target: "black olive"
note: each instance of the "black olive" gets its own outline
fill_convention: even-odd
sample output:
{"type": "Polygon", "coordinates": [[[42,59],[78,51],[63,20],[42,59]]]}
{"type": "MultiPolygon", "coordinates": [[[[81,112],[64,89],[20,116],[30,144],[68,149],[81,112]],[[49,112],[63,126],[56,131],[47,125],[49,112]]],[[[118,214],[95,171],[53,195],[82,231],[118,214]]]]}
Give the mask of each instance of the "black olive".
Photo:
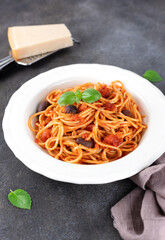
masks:
{"type": "Polygon", "coordinates": [[[38,104],[37,108],[37,112],[44,111],[50,104],[47,100],[43,100],[38,104]]]}
{"type": "Polygon", "coordinates": [[[93,139],[89,140],[90,141],[85,141],[84,139],[80,137],[81,138],[77,138],[76,141],[77,144],[81,144],[85,146],[85,147],[92,148],[94,147],[94,143],[93,139]]]}
{"type": "Polygon", "coordinates": [[[77,114],[78,112],[78,110],[76,106],[72,105],[67,105],[65,108],[65,112],[68,113],[77,114]]]}
{"type": "Polygon", "coordinates": [[[131,111],[127,110],[122,110],[122,112],[125,116],[132,117],[132,115],[131,111]]]}

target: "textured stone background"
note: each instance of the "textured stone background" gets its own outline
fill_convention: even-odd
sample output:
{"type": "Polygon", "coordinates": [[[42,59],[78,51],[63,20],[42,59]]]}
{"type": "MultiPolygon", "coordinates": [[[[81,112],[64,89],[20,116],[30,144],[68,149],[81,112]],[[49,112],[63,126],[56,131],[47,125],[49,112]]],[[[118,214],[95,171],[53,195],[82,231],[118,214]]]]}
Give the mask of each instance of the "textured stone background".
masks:
{"type": "MultiPolygon", "coordinates": [[[[141,75],[148,69],[153,69],[157,71],[165,78],[165,2],[164,0],[137,0],[85,0],[81,1],[75,0],[49,0],[45,1],[41,0],[21,0],[23,1],[2,0],[0,6],[0,57],[4,57],[8,54],[9,48],[7,40],[7,27],[15,25],[42,24],[57,23],[64,22],[70,29],[74,37],[81,41],[81,45],[62,51],[30,67],[24,67],[12,65],[10,69],[0,73],[0,95],[1,99],[0,120],[2,120],[5,108],[11,95],[25,82],[38,74],[59,66],[77,63],[97,63],[114,65],[131,70],[141,75]]],[[[13,154],[4,141],[3,134],[0,137],[0,240],[34,240],[38,239],[43,240],[119,240],[121,239],[118,233],[113,227],[113,223],[110,215],[110,208],[136,186],[128,179],[103,185],[77,185],[59,182],[48,179],[30,170],[21,163],[13,154]],[[32,209],[29,211],[17,209],[8,202],[7,197],[10,189],[14,190],[18,188],[22,188],[29,192],[33,201],[32,209]]],[[[165,93],[165,84],[163,80],[162,82],[154,84],[165,93]]]]}

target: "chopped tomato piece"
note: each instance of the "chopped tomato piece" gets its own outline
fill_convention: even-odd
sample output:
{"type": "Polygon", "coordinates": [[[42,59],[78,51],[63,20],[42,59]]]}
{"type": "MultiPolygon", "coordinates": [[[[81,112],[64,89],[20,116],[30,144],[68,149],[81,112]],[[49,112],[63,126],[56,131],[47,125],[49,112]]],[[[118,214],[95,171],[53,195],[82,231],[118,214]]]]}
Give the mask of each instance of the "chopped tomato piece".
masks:
{"type": "Polygon", "coordinates": [[[107,98],[110,96],[110,89],[105,85],[103,85],[98,91],[101,93],[102,97],[107,98]]]}
{"type": "Polygon", "coordinates": [[[116,147],[120,145],[123,141],[123,140],[116,135],[112,134],[108,135],[104,138],[103,143],[108,144],[109,144],[116,147]]]}
{"type": "Polygon", "coordinates": [[[86,130],[91,131],[93,130],[94,124],[89,124],[88,126],[87,124],[86,130]]]}
{"type": "Polygon", "coordinates": [[[84,111],[89,107],[85,104],[81,104],[78,108],[78,110],[79,112],[84,111]]]}
{"type": "Polygon", "coordinates": [[[41,135],[41,138],[42,142],[46,142],[47,139],[50,138],[51,134],[49,130],[47,129],[45,129],[41,135]]]}
{"type": "Polygon", "coordinates": [[[79,119],[79,115],[77,114],[73,114],[70,118],[71,121],[78,121],[79,119]]]}
{"type": "Polygon", "coordinates": [[[116,107],[115,104],[112,103],[108,101],[107,103],[106,101],[105,108],[105,109],[111,111],[115,111],[116,107]]]}

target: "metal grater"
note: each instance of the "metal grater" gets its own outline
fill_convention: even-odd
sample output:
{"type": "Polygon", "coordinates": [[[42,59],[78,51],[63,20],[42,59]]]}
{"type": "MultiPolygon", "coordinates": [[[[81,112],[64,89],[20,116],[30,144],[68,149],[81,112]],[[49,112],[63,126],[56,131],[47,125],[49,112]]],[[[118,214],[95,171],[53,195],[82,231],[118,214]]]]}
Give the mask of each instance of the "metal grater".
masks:
{"type": "MultiPolygon", "coordinates": [[[[56,52],[58,51],[53,51],[37,55],[21,59],[17,60],[16,61],[12,55],[12,51],[10,51],[8,56],[0,60],[0,70],[2,70],[8,65],[13,62],[15,62],[20,65],[27,66],[31,65],[36,62],[40,61],[42,59],[51,55],[56,52]]],[[[73,38],[73,42],[77,44],[81,43],[80,42],[80,41],[73,38]]]]}

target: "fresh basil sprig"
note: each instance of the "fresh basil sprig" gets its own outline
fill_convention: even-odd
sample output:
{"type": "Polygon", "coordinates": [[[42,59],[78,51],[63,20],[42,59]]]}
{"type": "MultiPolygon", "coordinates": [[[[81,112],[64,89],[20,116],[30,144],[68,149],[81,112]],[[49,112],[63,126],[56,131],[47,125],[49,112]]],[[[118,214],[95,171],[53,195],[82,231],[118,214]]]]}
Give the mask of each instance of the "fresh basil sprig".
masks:
{"type": "Polygon", "coordinates": [[[31,209],[31,201],[32,203],[30,195],[25,191],[21,189],[18,189],[14,191],[10,190],[11,192],[8,194],[8,198],[11,203],[16,207],[26,209],[31,209]]]}
{"type": "Polygon", "coordinates": [[[151,82],[157,82],[162,81],[162,77],[155,71],[151,70],[147,70],[143,75],[143,77],[150,81],[151,82]]]}
{"type": "Polygon", "coordinates": [[[78,104],[81,100],[81,98],[84,102],[89,103],[91,103],[96,101],[100,99],[102,96],[100,92],[95,89],[90,88],[85,90],[82,93],[82,95],[79,89],[76,90],[76,95],[74,92],[70,91],[63,93],[60,97],[58,101],[58,104],[64,106],[68,104],[73,104],[75,102],[78,104]]]}

